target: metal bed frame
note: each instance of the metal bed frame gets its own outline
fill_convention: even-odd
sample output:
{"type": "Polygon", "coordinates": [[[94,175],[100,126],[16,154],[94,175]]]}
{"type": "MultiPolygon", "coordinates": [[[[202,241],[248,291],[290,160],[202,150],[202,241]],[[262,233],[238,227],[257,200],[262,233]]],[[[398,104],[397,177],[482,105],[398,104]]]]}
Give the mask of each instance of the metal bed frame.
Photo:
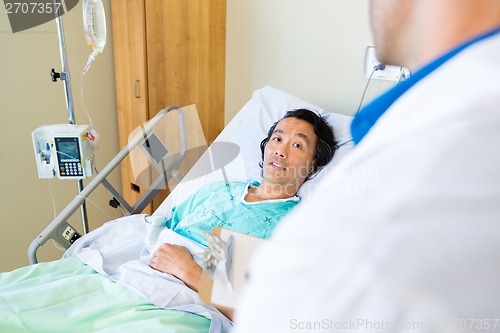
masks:
{"type": "Polygon", "coordinates": [[[85,199],[101,184],[105,187],[121,206],[127,210],[126,215],[140,213],[150,203],[166,182],[172,177],[180,182],[181,176],[178,169],[184,158],[187,148],[187,143],[185,119],[183,109],[177,106],[170,106],[161,110],[150,120],[145,125],[141,127],[141,131],[134,136],[127,146],[122,149],[95,177],[65,208],[32,242],[28,249],[28,257],[31,265],[38,262],[36,254],[39,248],[45,244],[47,240],[52,239],[62,246],[67,249],[81,236],[66,220],[81,207],[85,203],[85,199]],[[142,144],[147,144],[154,128],[165,117],[167,113],[174,110],[178,113],[180,132],[181,146],[181,150],[174,160],[166,165],[164,156],[157,164],[161,164],[160,170],[160,174],[145,193],[141,196],[132,207],[105,178],[119,165],[132,149],[142,144]]]}

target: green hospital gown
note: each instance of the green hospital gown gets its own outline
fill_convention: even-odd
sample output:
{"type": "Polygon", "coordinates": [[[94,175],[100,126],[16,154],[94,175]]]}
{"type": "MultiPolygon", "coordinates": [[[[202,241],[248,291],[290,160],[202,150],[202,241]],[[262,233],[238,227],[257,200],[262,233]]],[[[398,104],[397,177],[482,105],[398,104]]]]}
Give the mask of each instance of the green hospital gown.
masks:
{"type": "Polygon", "coordinates": [[[259,186],[259,182],[214,182],[204,186],[172,210],[172,216],[167,222],[167,227],[184,236],[206,246],[206,242],[202,235],[203,230],[209,232],[216,227],[221,227],[265,239],[270,237],[273,230],[281,218],[291,210],[301,200],[296,196],[285,199],[269,200],[257,202],[246,202],[244,198],[248,191],[248,186],[259,186]]]}

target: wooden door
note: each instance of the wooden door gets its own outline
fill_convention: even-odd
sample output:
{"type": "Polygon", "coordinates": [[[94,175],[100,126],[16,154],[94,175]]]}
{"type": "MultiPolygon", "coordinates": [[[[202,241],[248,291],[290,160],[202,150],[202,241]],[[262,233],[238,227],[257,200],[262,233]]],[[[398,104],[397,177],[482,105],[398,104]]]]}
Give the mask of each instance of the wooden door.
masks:
{"type": "MultiPolygon", "coordinates": [[[[195,104],[197,109],[207,142],[211,143],[222,130],[224,126],[225,60],[225,38],[226,0],[111,0],[116,90],[120,147],[126,147],[130,133],[153,116],[164,107],[173,105],[184,106],[195,104]]],[[[135,178],[129,159],[122,162],[122,186],[123,196],[132,205],[145,190],[135,178]]],[[[151,213],[169,192],[165,190],[144,213],[151,213]]]]}
{"type": "Polygon", "coordinates": [[[224,126],[225,62],[225,44],[226,0],[146,0],[147,55],[149,88],[149,102],[150,112],[154,114],[166,106],[176,105],[181,107],[193,104],[196,105],[207,143],[211,143],[222,130],[224,126]]]}
{"type": "MultiPolygon", "coordinates": [[[[147,74],[145,6],[144,0],[111,0],[111,6],[115,75],[117,104],[118,126],[120,148],[127,146],[130,134],[139,126],[143,124],[149,119],[147,74]]],[[[134,204],[145,189],[136,183],[129,156],[121,163],[122,181],[122,195],[130,204],[134,204]]],[[[145,213],[151,213],[150,207],[145,213]]]]}

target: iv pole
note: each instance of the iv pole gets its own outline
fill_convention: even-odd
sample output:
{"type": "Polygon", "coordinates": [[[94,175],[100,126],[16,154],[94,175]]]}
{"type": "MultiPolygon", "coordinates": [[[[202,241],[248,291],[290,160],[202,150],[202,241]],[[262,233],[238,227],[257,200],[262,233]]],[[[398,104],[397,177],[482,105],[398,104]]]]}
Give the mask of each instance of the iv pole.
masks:
{"type": "MultiPolygon", "coordinates": [[[[51,71],[51,77],[53,82],[57,82],[58,78],[64,82],[66,104],[68,112],[69,124],[74,125],[75,123],[74,111],[71,87],[70,75],[68,67],[66,50],[62,20],[61,9],[62,11],[62,3],[58,0],[54,0],[54,8],[60,8],[56,13],[56,22],[59,41],[61,61],[63,68],[61,73],[57,73],[53,68],[51,71]],[[58,3],[60,7],[56,7],[58,3]]],[[[86,206],[85,200],[81,205],[81,212],[83,228],[83,234],[88,233],[88,226],[86,206]]],[[[79,192],[83,192],[83,179],[78,179],[78,188],[79,192]]]]}

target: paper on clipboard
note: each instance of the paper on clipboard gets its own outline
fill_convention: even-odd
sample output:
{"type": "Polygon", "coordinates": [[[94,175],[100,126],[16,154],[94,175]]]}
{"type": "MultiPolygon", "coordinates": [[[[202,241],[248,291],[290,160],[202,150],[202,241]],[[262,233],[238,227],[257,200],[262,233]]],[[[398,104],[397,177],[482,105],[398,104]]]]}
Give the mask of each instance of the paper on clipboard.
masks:
{"type": "Polygon", "coordinates": [[[254,250],[266,240],[226,229],[216,228],[211,232],[220,236],[221,239],[226,242],[230,236],[234,237],[232,248],[232,263],[229,272],[229,278],[231,282],[232,288],[228,289],[224,281],[217,280],[209,280],[205,279],[205,284],[211,284],[211,287],[202,284],[202,289],[207,289],[200,293],[205,302],[209,301],[210,303],[230,309],[234,309],[241,291],[245,282],[247,275],[247,271],[250,258],[254,250]]]}

